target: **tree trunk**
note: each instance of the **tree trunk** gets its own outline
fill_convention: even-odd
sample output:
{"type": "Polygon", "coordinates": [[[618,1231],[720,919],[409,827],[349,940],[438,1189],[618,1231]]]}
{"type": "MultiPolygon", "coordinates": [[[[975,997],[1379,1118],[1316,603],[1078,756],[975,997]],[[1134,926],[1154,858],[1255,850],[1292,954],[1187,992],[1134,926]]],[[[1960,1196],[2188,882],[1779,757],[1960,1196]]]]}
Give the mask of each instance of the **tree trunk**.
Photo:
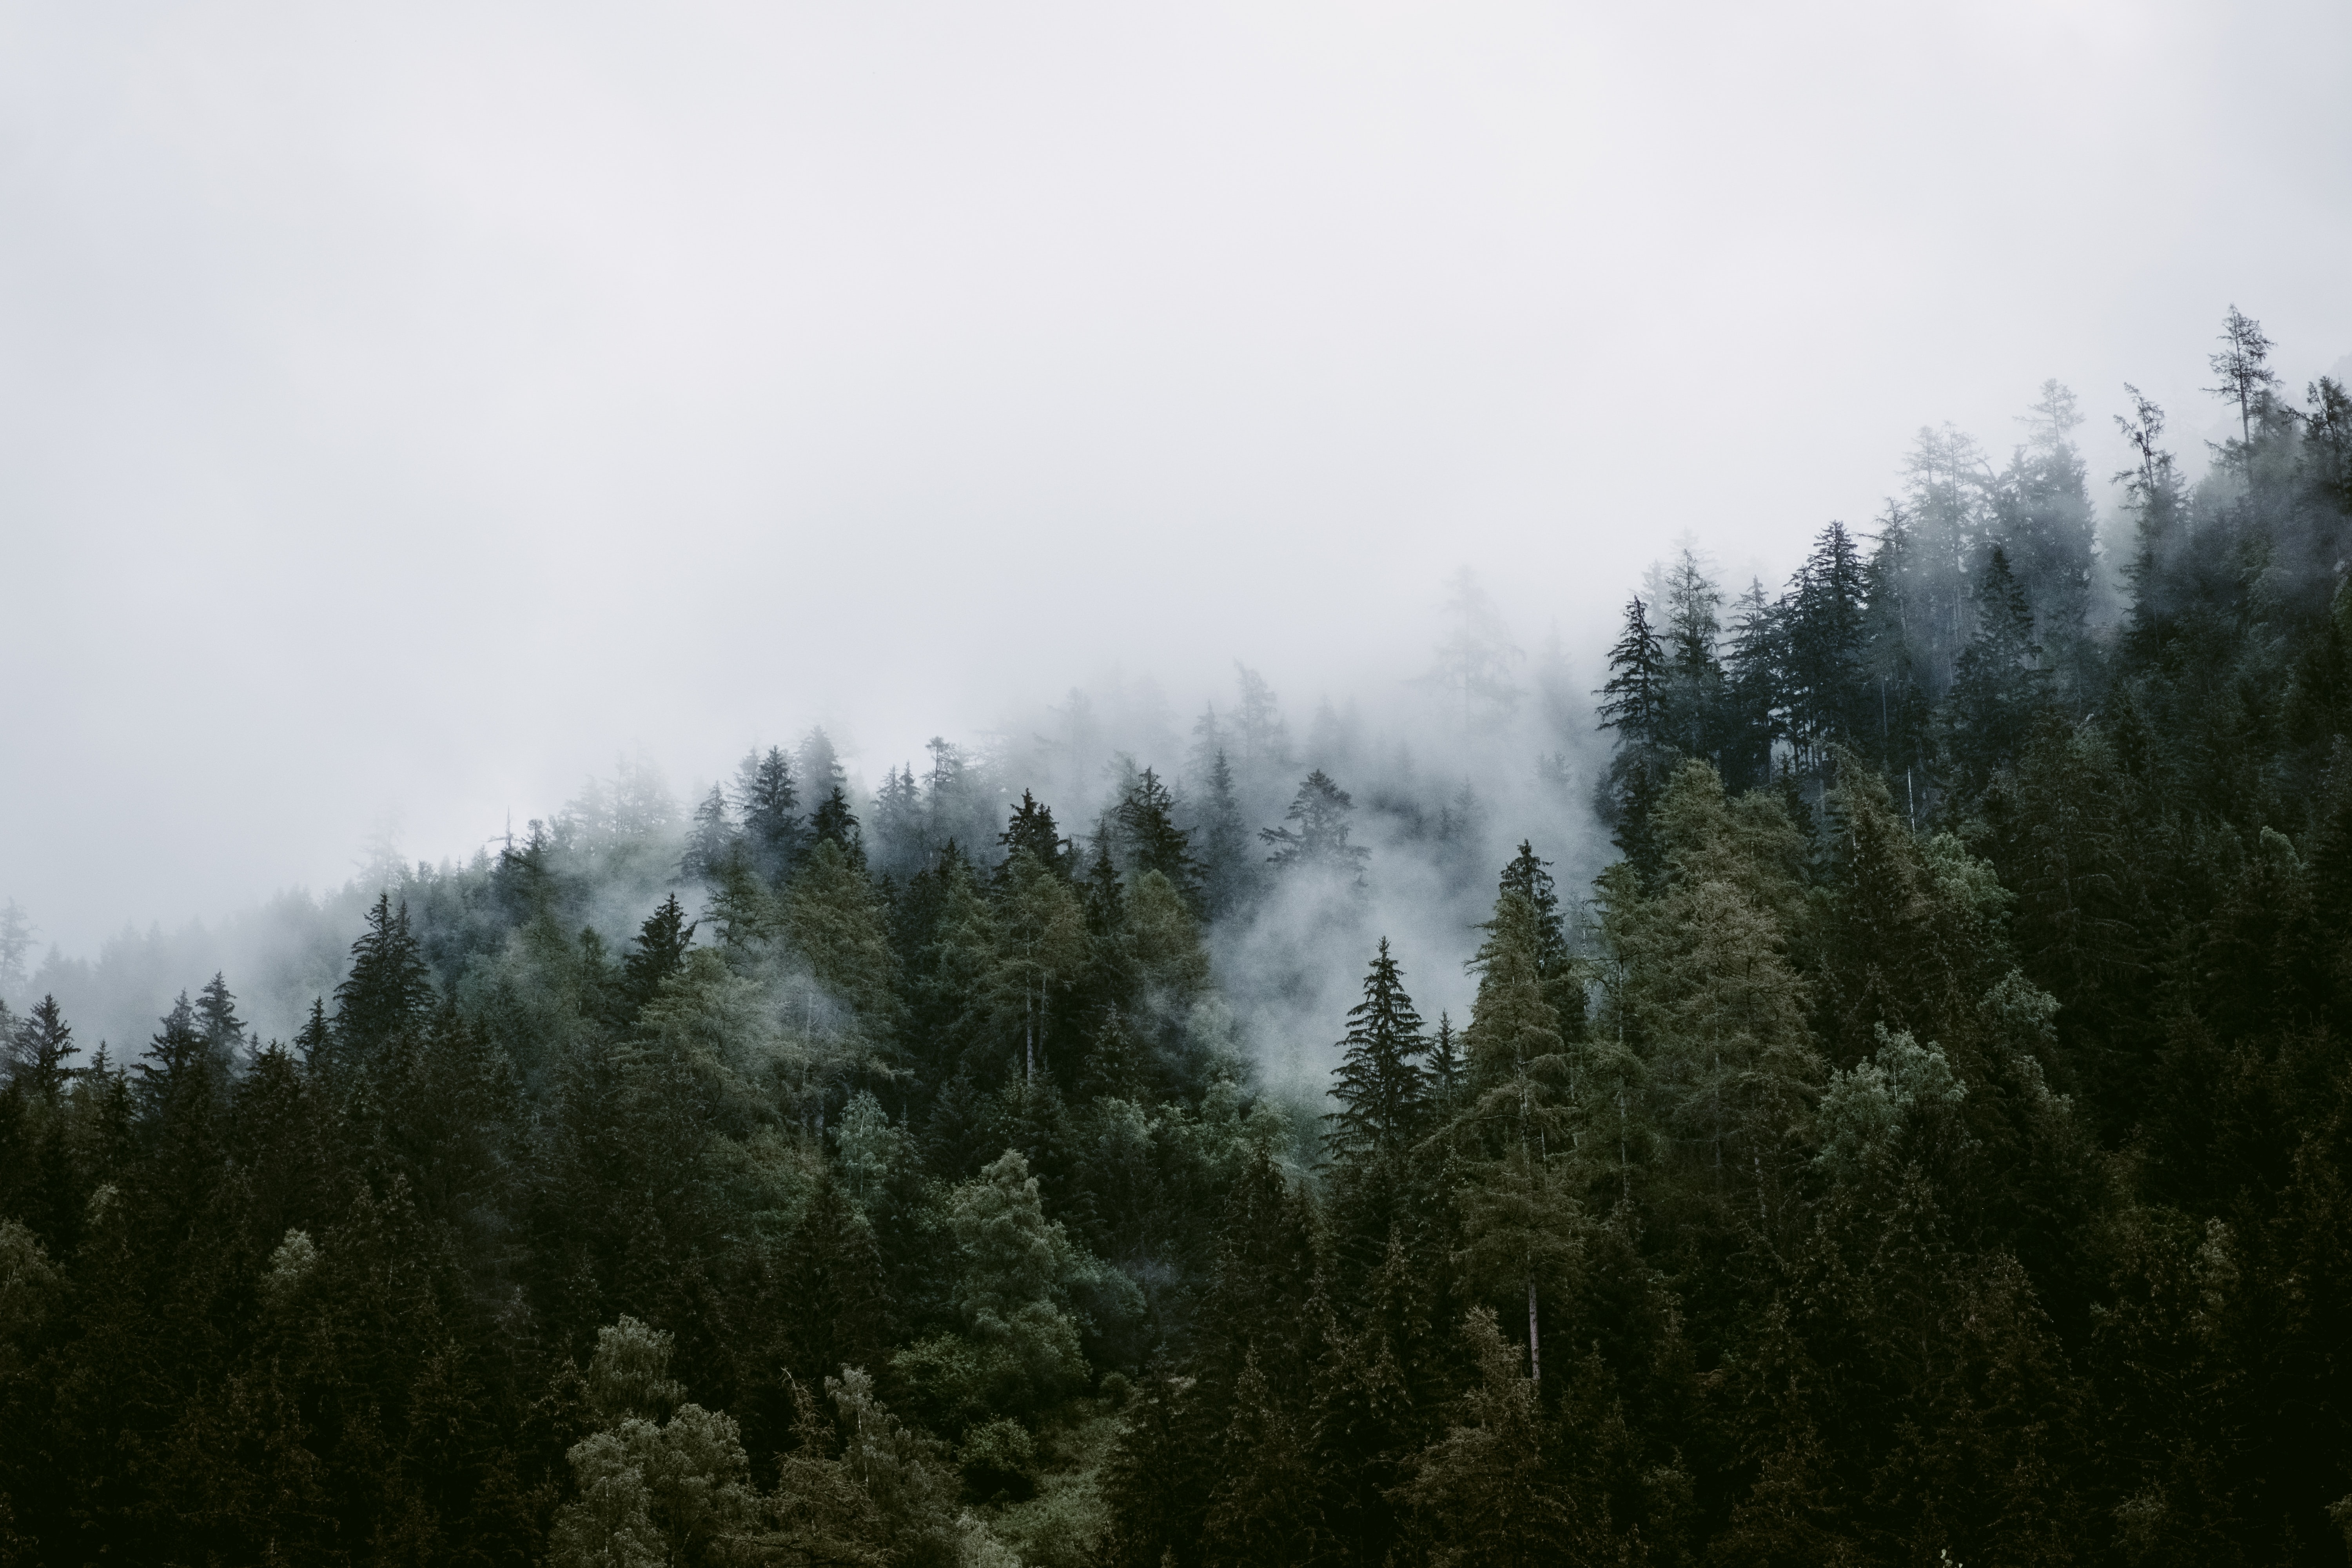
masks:
{"type": "Polygon", "coordinates": [[[1535,1274],[1530,1267],[1528,1278],[1528,1303],[1531,1381],[1540,1383],[1539,1330],[1538,1310],[1538,1289],[1535,1274]]]}

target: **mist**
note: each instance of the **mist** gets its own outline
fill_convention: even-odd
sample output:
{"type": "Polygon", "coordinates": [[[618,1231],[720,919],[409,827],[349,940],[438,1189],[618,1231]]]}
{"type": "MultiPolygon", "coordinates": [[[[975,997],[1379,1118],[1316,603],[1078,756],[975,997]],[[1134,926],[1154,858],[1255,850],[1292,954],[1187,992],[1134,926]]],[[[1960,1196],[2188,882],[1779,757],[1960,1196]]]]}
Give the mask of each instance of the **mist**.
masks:
{"type": "Polygon", "coordinates": [[[2054,375],[2084,395],[2094,472],[2124,466],[2105,419],[2127,378],[2175,410],[2204,407],[2193,343],[2231,298],[2269,323],[2294,386],[2352,347],[2339,291],[2346,141],[2333,77],[2351,38],[2340,7],[1982,6],[1951,17],[1828,6],[1772,18],[1728,5],[1654,18],[1579,8],[1234,8],[1147,19],[1043,8],[889,13],[417,7],[370,17],[261,6],[0,15],[0,563],[6,575],[0,884],[67,957],[91,958],[122,926],[215,921],[299,889],[325,898],[391,842],[403,858],[462,859],[625,755],[647,755],[682,789],[751,743],[824,725],[869,781],[940,733],[969,748],[1066,691],[1160,685],[1183,724],[1246,662],[1283,693],[1301,739],[1319,699],[1383,715],[1441,637],[1442,581],[1467,563],[1529,649],[1557,631],[1570,669],[1591,672],[1624,586],[1686,530],[1706,538],[1728,580],[1775,579],[1824,520],[1872,515],[1915,428],[1949,418],[1999,451],[2033,386],[2054,375]]]}

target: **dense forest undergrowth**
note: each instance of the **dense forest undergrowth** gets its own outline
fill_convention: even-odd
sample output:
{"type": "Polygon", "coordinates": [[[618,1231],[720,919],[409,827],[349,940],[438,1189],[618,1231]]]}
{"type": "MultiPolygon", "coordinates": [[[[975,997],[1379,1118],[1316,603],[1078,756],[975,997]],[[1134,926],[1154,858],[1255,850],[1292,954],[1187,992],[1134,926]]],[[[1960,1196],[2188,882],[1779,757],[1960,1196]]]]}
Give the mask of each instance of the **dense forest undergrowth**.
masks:
{"type": "MultiPolygon", "coordinates": [[[[1629,604],[1597,715],[1615,745],[1595,801],[1622,858],[1572,888],[1531,840],[1498,866],[1465,864],[1469,797],[1357,799],[1251,703],[1171,782],[1129,767],[1100,816],[1073,831],[1032,795],[1003,815],[949,752],[855,798],[822,742],[756,754],[680,824],[616,796],[458,867],[399,870],[375,896],[338,982],[284,1041],[248,1029],[226,975],[197,976],[138,1052],[90,1044],[37,984],[0,1015],[0,1563],[684,1564],[2341,1563],[2352,1529],[2352,398],[2326,380],[2290,399],[2258,328],[2232,310],[2214,367],[2237,430],[2192,483],[2135,393],[2123,560],[2102,559],[2072,397],[2050,385],[2005,466],[1951,431],[1922,433],[1906,495],[1864,533],[1830,526],[1783,592],[1727,593],[1685,549],[1629,604]],[[1467,1016],[1422,1016],[1415,957],[1367,931],[1328,1098],[1268,1081],[1221,984],[1219,933],[1360,915],[1370,864],[1361,824],[1385,813],[1483,904],[1467,1016]]],[[[1465,716],[1507,684],[1475,647],[1456,652],[1465,716]]]]}

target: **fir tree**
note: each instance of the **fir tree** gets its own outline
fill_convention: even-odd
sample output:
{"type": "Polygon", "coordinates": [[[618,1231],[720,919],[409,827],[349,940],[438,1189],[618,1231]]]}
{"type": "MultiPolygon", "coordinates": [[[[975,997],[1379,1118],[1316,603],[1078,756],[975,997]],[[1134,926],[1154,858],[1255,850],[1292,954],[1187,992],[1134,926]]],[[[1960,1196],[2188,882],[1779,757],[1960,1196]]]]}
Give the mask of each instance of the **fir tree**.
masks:
{"type": "Polygon", "coordinates": [[[635,1024],[646,1005],[658,994],[663,982],[681,970],[697,927],[685,920],[683,910],[673,892],[643,922],[632,951],[622,959],[618,1002],[619,1019],[624,1027],[635,1024]]]}
{"type": "Polygon", "coordinates": [[[1990,553],[1978,592],[1979,629],[1976,637],[1960,657],[1947,718],[1954,765],[1953,786],[1961,801],[1974,799],[1996,771],[2014,762],[2030,736],[2047,696],[2048,676],[2026,595],[2011,573],[2004,549],[1996,545],[1990,553]]]}
{"type": "Polygon", "coordinates": [[[1664,785],[1664,772],[1673,752],[1667,726],[1665,659],[1663,647],[1650,624],[1648,607],[1638,595],[1628,602],[1624,631],[1609,653],[1609,677],[1601,691],[1600,725],[1617,731],[1616,748],[1595,805],[1612,833],[1612,840],[1645,875],[1655,869],[1648,817],[1664,785]]]}
{"type": "Polygon", "coordinates": [[[1075,851],[1058,833],[1051,808],[1037,801],[1031,792],[1024,790],[1020,804],[1014,808],[997,841],[1005,850],[1006,859],[999,867],[1000,882],[1013,855],[1025,851],[1034,866],[1066,880],[1074,870],[1075,851]]]}
{"type": "Polygon", "coordinates": [[[810,837],[814,842],[829,843],[835,846],[847,861],[863,872],[866,865],[866,852],[858,818],[853,813],[843,787],[836,785],[827,795],[812,817],[810,837]]]}
{"type": "Polygon", "coordinates": [[[339,1058],[351,1064],[365,1064],[391,1038],[421,1024],[432,1003],[434,993],[418,943],[412,932],[405,901],[395,909],[384,892],[366,917],[368,930],[352,945],[352,964],[345,979],[336,988],[335,1036],[339,1058]]]}
{"type": "Polygon", "coordinates": [[[47,994],[7,1031],[5,1041],[11,1083],[23,1084],[36,1099],[52,1104],[78,1074],[66,1065],[68,1058],[80,1053],[72,1041],[72,1028],[65,1019],[54,994],[47,994]]]}
{"type": "Polygon", "coordinates": [[[218,972],[200,991],[195,1005],[197,1023],[207,1051],[215,1064],[225,1071],[235,1066],[247,1044],[245,1024],[235,1013],[235,999],[226,986],[224,974],[218,972]]]}
{"type": "Polygon", "coordinates": [[[1260,830],[1261,840],[1275,847],[1266,862],[1286,869],[1309,868],[1352,874],[1360,884],[1363,866],[1370,858],[1370,849],[1349,844],[1349,817],[1354,808],[1350,795],[1318,768],[1303,781],[1286,815],[1286,821],[1299,825],[1296,827],[1270,827],[1260,830]]]}
{"type": "Polygon", "coordinates": [[[1402,983],[1401,972],[1383,936],[1363,984],[1363,999],[1349,1013],[1349,1026],[1331,1092],[1341,1107],[1327,1118],[1333,1125],[1325,1137],[1335,1156],[1346,1165],[1393,1164],[1423,1135],[1432,1100],[1427,1072],[1419,1060],[1428,1050],[1421,1019],[1402,983]]]}
{"type": "Polygon", "coordinates": [[[734,805],[740,815],[743,844],[757,874],[774,886],[787,876],[803,846],[803,824],[797,814],[798,790],[790,763],[780,748],[772,747],[762,756],[755,751],[745,757],[738,771],[734,805]]]}
{"type": "Polygon", "coordinates": [[[681,857],[680,874],[692,880],[716,881],[737,849],[738,837],[722,787],[715,784],[694,810],[686,847],[681,857]]]}
{"type": "Polygon", "coordinates": [[[1192,854],[1189,833],[1176,825],[1174,797],[1151,769],[1146,768],[1122,797],[1115,816],[1134,872],[1158,871],[1192,904],[1199,900],[1200,865],[1192,854]]]}
{"type": "Polygon", "coordinates": [[[1202,868],[1205,912],[1213,919],[1224,919],[1246,910],[1255,889],[1259,864],[1248,853],[1248,834],[1235,793],[1233,772],[1223,747],[1215,750],[1210,768],[1205,817],[1202,828],[1202,868]]]}
{"type": "Polygon", "coordinates": [[[143,1056],[132,1068],[133,1099],[149,1121],[165,1121],[178,1115],[190,1103],[208,1098],[214,1086],[212,1068],[200,1021],[185,992],[180,994],[143,1056]]]}

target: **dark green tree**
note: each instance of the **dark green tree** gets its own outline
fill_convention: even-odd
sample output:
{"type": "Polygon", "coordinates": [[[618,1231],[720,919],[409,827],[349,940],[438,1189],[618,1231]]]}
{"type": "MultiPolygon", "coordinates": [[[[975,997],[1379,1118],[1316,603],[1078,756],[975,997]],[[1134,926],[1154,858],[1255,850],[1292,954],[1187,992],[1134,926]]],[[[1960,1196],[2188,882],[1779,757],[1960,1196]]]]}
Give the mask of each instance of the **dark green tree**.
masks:
{"type": "Polygon", "coordinates": [[[346,977],[336,988],[335,1040],[339,1060],[347,1065],[366,1065],[392,1037],[421,1024],[436,995],[416,939],[412,932],[406,901],[394,908],[388,893],[382,893],[366,918],[367,931],[352,945],[352,963],[346,977]]]}

